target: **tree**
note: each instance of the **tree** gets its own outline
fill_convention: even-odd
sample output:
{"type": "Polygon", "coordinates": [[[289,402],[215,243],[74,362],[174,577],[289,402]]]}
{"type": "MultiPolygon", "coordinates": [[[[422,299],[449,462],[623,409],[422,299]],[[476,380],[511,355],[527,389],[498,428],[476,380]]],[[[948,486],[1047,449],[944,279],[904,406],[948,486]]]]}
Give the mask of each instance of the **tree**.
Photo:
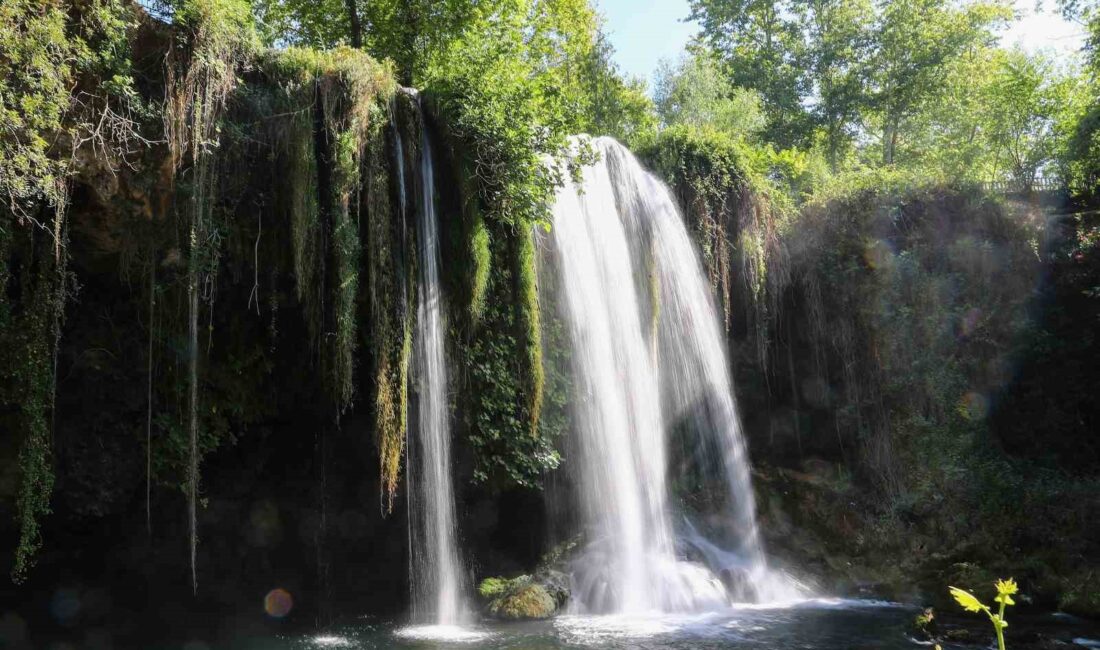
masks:
{"type": "Polygon", "coordinates": [[[1025,191],[1030,191],[1038,175],[1053,162],[1067,136],[1067,117],[1080,103],[1080,85],[1074,75],[1058,70],[1051,58],[1044,54],[1029,55],[1019,49],[1004,53],[992,77],[989,108],[991,137],[1002,162],[1018,185],[1025,191]]]}
{"type": "Polygon", "coordinates": [[[734,87],[715,60],[704,50],[685,57],[675,64],[663,60],[659,65],[654,92],[657,113],[664,126],[671,126],[681,124],[696,126],[708,125],[736,136],[743,140],[753,140],[762,132],[767,120],[760,95],[756,91],[734,87]]]}
{"type": "Polygon", "coordinates": [[[914,0],[903,2],[883,2],[875,24],[868,76],[870,80],[873,103],[881,131],[882,163],[888,165],[894,163],[904,123],[940,93],[952,62],[975,48],[992,46],[994,42],[994,29],[1007,21],[1012,15],[1009,6],[993,3],[974,3],[959,7],[949,0],[914,0]]]}
{"type": "Polygon", "coordinates": [[[252,0],[252,8],[261,38],[267,46],[280,46],[293,45],[328,48],[353,42],[355,30],[353,23],[360,22],[360,13],[355,13],[353,22],[350,10],[357,7],[356,0],[252,0]]]}
{"type": "Polygon", "coordinates": [[[733,86],[751,89],[760,93],[768,119],[765,138],[783,147],[805,142],[809,136],[808,115],[802,103],[809,90],[805,67],[806,44],[794,1],[774,2],[768,0],[691,0],[691,18],[702,24],[701,41],[711,48],[723,63],[727,77],[733,86]]]}
{"type": "Polygon", "coordinates": [[[804,17],[807,27],[809,69],[816,98],[812,110],[815,121],[824,131],[826,155],[831,168],[836,171],[841,153],[851,141],[863,110],[867,103],[862,63],[868,52],[873,9],[870,0],[812,0],[804,6],[804,17]]]}

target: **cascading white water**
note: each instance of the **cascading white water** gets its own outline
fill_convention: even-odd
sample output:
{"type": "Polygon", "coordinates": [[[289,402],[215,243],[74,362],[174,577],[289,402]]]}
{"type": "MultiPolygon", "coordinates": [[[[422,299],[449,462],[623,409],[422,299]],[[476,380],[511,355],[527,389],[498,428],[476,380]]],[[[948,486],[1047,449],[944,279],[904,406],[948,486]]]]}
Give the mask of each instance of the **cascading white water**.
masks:
{"type": "Polygon", "coordinates": [[[468,618],[464,601],[465,581],[456,543],[455,500],[451,472],[451,435],[448,410],[440,270],[440,258],[432,150],[426,127],[422,127],[420,144],[421,164],[420,168],[421,198],[418,219],[419,271],[420,276],[416,334],[415,374],[418,397],[415,446],[411,447],[409,468],[412,574],[413,622],[440,625],[456,625],[468,618]]]}
{"type": "Polygon", "coordinates": [[[716,312],[695,250],[669,191],[622,146],[610,138],[593,140],[602,161],[583,170],[582,188],[568,179],[556,197],[552,235],[557,257],[563,315],[569,327],[573,349],[573,370],[578,393],[574,404],[578,450],[572,461],[591,544],[573,567],[575,607],[600,612],[695,611],[725,606],[731,599],[786,597],[790,592],[772,588],[759,541],[749,470],[716,312]],[[686,418],[693,420],[696,435],[708,438],[706,447],[717,451],[728,490],[730,540],[736,546],[727,553],[694,534],[683,539],[708,566],[678,560],[666,482],[668,425],[686,418]],[[730,594],[714,572],[737,588],[730,594]],[[659,309],[656,332],[651,332],[650,320],[659,309]]]}

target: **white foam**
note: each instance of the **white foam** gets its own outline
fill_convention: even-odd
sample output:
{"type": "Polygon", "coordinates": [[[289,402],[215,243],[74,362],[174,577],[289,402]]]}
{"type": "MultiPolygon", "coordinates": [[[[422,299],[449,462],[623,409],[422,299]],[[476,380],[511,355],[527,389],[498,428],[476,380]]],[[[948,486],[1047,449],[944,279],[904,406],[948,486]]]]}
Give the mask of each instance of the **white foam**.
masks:
{"type": "Polygon", "coordinates": [[[456,643],[474,643],[489,638],[492,634],[481,629],[452,625],[425,625],[421,626],[410,626],[397,630],[394,635],[403,638],[417,640],[456,643]]]}
{"type": "Polygon", "coordinates": [[[352,641],[344,637],[329,635],[321,635],[312,638],[311,642],[315,645],[328,648],[343,648],[352,646],[352,641]]]}

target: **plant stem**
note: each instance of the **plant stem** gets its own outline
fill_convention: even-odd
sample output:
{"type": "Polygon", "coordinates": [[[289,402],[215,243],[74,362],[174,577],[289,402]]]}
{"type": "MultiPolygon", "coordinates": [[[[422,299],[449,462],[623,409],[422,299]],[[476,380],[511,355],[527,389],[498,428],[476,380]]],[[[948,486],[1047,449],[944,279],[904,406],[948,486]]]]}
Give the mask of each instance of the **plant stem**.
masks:
{"type": "Polygon", "coordinates": [[[997,636],[999,650],[1005,650],[1005,645],[1003,631],[1004,613],[1006,605],[1003,598],[1001,600],[997,622],[995,620],[995,625],[997,636]]]}

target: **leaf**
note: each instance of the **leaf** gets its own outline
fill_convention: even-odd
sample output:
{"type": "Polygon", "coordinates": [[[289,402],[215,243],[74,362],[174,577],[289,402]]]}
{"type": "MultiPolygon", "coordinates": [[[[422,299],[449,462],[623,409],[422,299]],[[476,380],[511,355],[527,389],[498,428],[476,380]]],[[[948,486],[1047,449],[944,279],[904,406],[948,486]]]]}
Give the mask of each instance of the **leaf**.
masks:
{"type": "Polygon", "coordinates": [[[950,587],[950,592],[958,604],[963,607],[966,611],[975,612],[979,612],[987,608],[973,595],[964,590],[954,587],[950,587]]]}

